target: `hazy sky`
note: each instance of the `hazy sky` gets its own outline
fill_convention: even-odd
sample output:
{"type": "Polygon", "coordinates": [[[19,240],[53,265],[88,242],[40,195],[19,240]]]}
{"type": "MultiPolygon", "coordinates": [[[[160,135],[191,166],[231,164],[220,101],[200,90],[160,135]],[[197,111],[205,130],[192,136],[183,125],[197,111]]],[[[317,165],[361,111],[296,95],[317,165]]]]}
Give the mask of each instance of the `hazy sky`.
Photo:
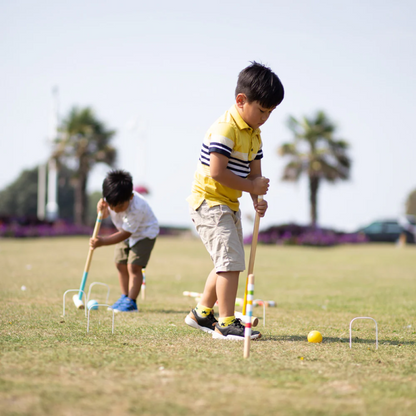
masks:
{"type": "MultiPolygon", "coordinates": [[[[351,145],[350,153],[353,163],[351,180],[334,185],[322,185],[319,195],[319,221],[321,225],[351,231],[376,219],[399,216],[403,211],[406,197],[416,186],[416,135],[413,123],[416,117],[416,1],[364,1],[229,1],[87,1],[73,0],[69,2],[16,0],[0,2],[0,74],[1,78],[0,123],[0,190],[14,181],[23,169],[33,167],[47,159],[50,149],[47,143],[52,107],[52,87],[59,86],[59,117],[65,117],[72,106],[91,106],[108,127],[118,131],[113,143],[118,149],[118,167],[131,171],[137,184],[146,183],[152,192],[149,201],[162,224],[190,226],[186,198],[189,193],[203,135],[212,122],[233,104],[237,73],[253,60],[267,64],[276,72],[284,84],[287,97],[261,129],[264,145],[263,174],[270,178],[269,210],[261,227],[293,221],[303,224],[310,220],[306,179],[297,184],[283,183],[280,179],[285,161],[277,155],[276,148],[292,137],[285,123],[289,116],[310,116],[322,108],[337,125],[338,137],[346,139],[351,145]]],[[[99,190],[107,167],[95,168],[89,184],[89,190],[99,190]]],[[[244,196],[241,204],[244,217],[252,212],[249,196],[244,196]]],[[[245,220],[245,232],[251,232],[251,223],[245,220]]]]}

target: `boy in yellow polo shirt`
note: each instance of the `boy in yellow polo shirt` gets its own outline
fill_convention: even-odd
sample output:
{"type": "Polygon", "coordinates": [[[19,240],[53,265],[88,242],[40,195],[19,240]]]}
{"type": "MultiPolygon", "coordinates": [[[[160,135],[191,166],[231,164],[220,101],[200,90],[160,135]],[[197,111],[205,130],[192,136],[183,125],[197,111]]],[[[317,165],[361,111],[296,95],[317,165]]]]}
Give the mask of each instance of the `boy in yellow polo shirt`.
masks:
{"type": "MultiPolygon", "coordinates": [[[[268,203],[264,200],[258,200],[258,195],[266,195],[269,185],[269,179],[262,177],[261,164],[263,154],[259,127],[266,122],[272,112],[284,99],[284,88],[278,77],[266,66],[254,62],[239,73],[235,95],[235,104],[211,126],[204,138],[190,196],[187,200],[190,206],[190,216],[214,264],[214,268],[207,278],[202,298],[196,307],[185,317],[185,322],[192,327],[212,334],[213,338],[244,340],[244,325],[234,315],[239,275],[245,268],[244,251],[239,203],[242,192],[250,193],[255,209],[261,217],[265,215],[268,203]],[[219,319],[214,318],[213,307],[218,299],[219,319]]],[[[252,339],[260,338],[261,334],[257,331],[252,331],[252,339]]]]}

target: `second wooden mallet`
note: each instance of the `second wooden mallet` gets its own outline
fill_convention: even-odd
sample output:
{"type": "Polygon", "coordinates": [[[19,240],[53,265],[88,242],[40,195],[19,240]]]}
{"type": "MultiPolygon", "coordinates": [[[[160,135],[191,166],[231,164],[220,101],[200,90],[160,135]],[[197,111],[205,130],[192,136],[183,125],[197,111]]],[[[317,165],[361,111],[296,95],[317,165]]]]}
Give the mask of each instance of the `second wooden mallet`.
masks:
{"type": "MultiPolygon", "coordinates": [[[[82,300],[82,296],[84,292],[85,285],[87,280],[90,266],[93,255],[94,249],[90,246],[86,262],[80,287],[79,294],[73,296],[73,301],[77,309],[84,309],[84,304],[82,300]]],[[[97,217],[93,233],[92,238],[96,238],[100,229],[101,224],[103,215],[103,211],[99,211],[97,217]]]]}

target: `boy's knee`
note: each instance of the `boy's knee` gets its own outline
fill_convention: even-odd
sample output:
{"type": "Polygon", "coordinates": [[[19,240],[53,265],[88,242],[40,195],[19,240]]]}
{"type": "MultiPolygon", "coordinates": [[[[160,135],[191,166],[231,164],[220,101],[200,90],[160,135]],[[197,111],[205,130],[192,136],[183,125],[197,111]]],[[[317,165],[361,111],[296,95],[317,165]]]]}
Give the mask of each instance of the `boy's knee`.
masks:
{"type": "Polygon", "coordinates": [[[116,263],[116,267],[118,271],[122,272],[127,271],[127,264],[125,263],[116,263]]]}
{"type": "Polygon", "coordinates": [[[142,269],[143,267],[139,265],[133,264],[129,264],[128,266],[129,272],[131,272],[133,274],[140,274],[142,273],[142,269]]]}

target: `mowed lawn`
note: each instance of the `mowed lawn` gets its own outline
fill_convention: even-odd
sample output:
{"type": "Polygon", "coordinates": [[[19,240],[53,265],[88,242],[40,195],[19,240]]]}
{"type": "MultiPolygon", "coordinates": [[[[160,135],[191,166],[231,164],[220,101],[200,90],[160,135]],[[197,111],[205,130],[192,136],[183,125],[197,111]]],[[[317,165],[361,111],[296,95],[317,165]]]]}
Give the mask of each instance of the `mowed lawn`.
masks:
{"type": "MultiPolygon", "coordinates": [[[[118,314],[115,318],[115,334],[111,334],[111,313],[104,309],[91,312],[90,333],[86,333],[87,321],[83,312],[75,309],[70,292],[67,296],[66,315],[62,317],[62,297],[65,290],[79,288],[88,249],[88,237],[46,239],[0,240],[0,415],[312,415],[416,415],[416,246],[375,245],[347,246],[323,249],[258,245],[257,249],[255,298],[275,301],[278,307],[266,309],[266,323],[261,306],[254,308],[263,337],[251,344],[251,357],[243,360],[243,343],[217,340],[184,324],[184,317],[195,304],[194,299],[183,296],[183,291],[201,291],[211,267],[209,256],[198,239],[162,237],[158,240],[147,271],[147,291],[145,301],[139,300],[139,314],[118,314]],[[353,325],[353,345],[349,348],[349,322],[356,317],[373,317],[378,323],[379,346],[377,350],[374,322],[367,320],[356,320],[353,325]],[[316,329],[324,335],[322,344],[307,343],[307,333],[316,329]]],[[[120,296],[111,246],[95,250],[86,290],[93,281],[109,284],[111,304],[120,296]]],[[[105,303],[106,287],[95,285],[92,298],[105,303]]],[[[246,275],[242,274],[238,296],[242,296],[246,275]]]]}

